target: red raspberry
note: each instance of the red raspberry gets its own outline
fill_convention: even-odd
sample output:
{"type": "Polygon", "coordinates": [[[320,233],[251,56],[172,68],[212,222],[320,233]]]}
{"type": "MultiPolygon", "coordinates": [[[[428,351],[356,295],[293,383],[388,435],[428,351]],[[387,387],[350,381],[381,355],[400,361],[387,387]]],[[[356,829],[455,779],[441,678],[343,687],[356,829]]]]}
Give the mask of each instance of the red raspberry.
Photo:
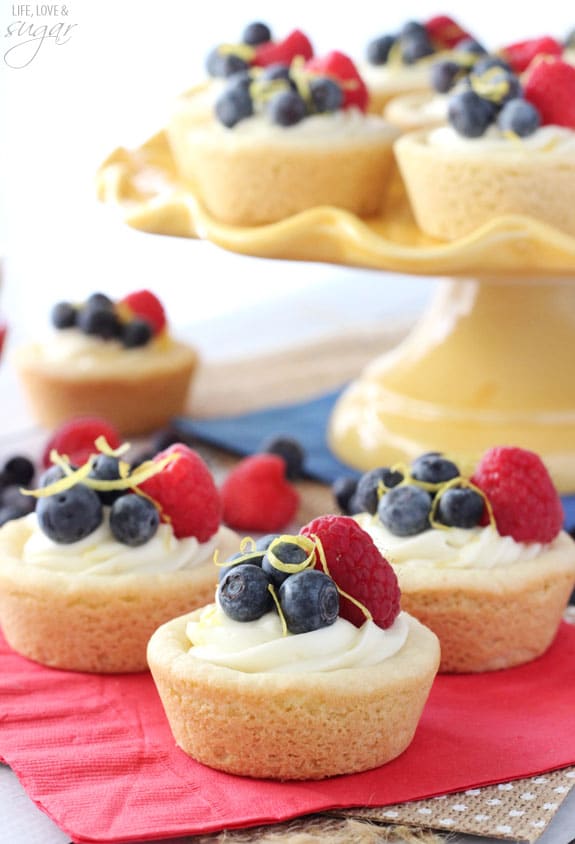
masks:
{"type": "Polygon", "coordinates": [[[424,25],[428,35],[434,44],[435,44],[441,49],[451,49],[462,41],[472,37],[469,33],[462,29],[460,25],[451,17],[444,15],[432,16],[424,25]]]}
{"type": "Polygon", "coordinates": [[[565,62],[558,60],[541,60],[532,67],[524,84],[524,97],[537,108],[541,116],[542,124],[553,124],[570,128],[575,128],[575,67],[565,62]]]}
{"type": "Polygon", "coordinates": [[[152,328],[154,335],[159,334],[165,327],[167,321],[163,305],[157,297],[150,290],[143,289],[129,294],[122,299],[119,304],[127,307],[131,313],[133,315],[148,322],[152,328]]]}
{"type": "Polygon", "coordinates": [[[536,56],[545,55],[558,57],[562,55],[563,49],[562,45],[555,39],[549,36],[544,36],[536,38],[513,43],[501,49],[500,53],[504,59],[508,62],[515,73],[521,73],[527,69],[531,62],[536,56]]]}
{"type": "MultiPolygon", "coordinates": [[[[396,575],[391,566],[380,553],[370,536],[351,517],[328,515],[314,520],[302,528],[301,534],[311,537],[318,536],[324,549],[329,574],[340,588],[362,604],[371,612],[374,622],[381,628],[389,628],[400,611],[400,592],[396,575]]],[[[359,627],[364,623],[365,617],[361,609],[340,595],[340,615],[359,627]]],[[[316,553],[316,568],[321,568],[321,563],[316,553]]]]}
{"type": "Polygon", "coordinates": [[[205,542],[218,530],[221,519],[221,500],[213,478],[207,466],[199,455],[185,445],[177,443],[154,456],[154,463],[175,452],[179,457],[169,463],[162,471],[141,484],[139,488],[159,505],[164,521],[169,521],[177,538],[194,536],[201,542],[205,542]]]}
{"type": "Polygon", "coordinates": [[[273,64],[279,63],[289,65],[295,57],[301,56],[306,60],[310,58],[313,54],[313,48],[309,40],[305,34],[299,30],[294,30],[285,38],[279,42],[267,42],[257,47],[255,57],[253,61],[253,65],[264,67],[273,64]]]}
{"type": "Polygon", "coordinates": [[[562,528],[564,516],[560,499],[547,470],[539,456],[530,451],[515,447],[496,447],[485,453],[471,478],[472,482],[484,492],[490,502],[498,531],[503,536],[512,536],[517,542],[532,543],[550,543],[562,528]]]}
{"type": "Polygon", "coordinates": [[[229,473],[221,488],[224,522],[231,527],[240,530],[266,533],[279,531],[286,527],[295,516],[299,506],[299,495],[294,486],[287,481],[285,476],[286,464],[281,457],[271,454],[258,454],[241,460],[229,473]]]}
{"type": "Polygon", "coordinates": [[[1,354],[5,339],[7,330],[6,325],[4,325],[0,324],[0,354],[1,354]]]}
{"type": "Polygon", "coordinates": [[[313,58],[306,63],[306,70],[312,73],[330,77],[343,84],[344,108],[354,106],[366,112],[369,99],[368,90],[353,61],[346,55],[338,51],[333,51],[324,56],[313,58]]]}
{"type": "Polygon", "coordinates": [[[42,458],[42,465],[46,468],[51,467],[50,452],[54,449],[61,455],[66,455],[72,464],[78,467],[86,463],[91,455],[97,453],[95,442],[98,437],[104,436],[109,446],[114,449],[120,446],[122,441],[118,430],[109,422],[102,417],[73,417],[57,429],[46,444],[42,458]]]}

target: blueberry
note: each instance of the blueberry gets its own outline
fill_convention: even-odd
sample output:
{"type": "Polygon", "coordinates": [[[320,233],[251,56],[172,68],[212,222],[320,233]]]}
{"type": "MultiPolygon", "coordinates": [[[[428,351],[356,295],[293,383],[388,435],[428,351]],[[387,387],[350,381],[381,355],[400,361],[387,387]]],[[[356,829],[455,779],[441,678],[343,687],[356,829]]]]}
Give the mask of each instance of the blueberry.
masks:
{"type": "Polygon", "coordinates": [[[217,100],[215,106],[215,114],[219,121],[228,128],[231,128],[243,119],[250,117],[253,113],[253,102],[248,89],[242,86],[230,86],[224,91],[217,100]]]}
{"type": "Polygon", "coordinates": [[[65,473],[58,465],[53,465],[44,472],[40,477],[38,483],[38,487],[41,488],[51,485],[64,477],[65,473]]]}
{"type": "Polygon", "coordinates": [[[154,455],[177,443],[183,442],[181,435],[174,427],[167,427],[158,431],[153,435],[151,443],[151,449],[154,455]]]}
{"type": "Polygon", "coordinates": [[[367,46],[366,55],[367,61],[371,64],[376,66],[385,64],[388,60],[390,51],[396,41],[396,37],[392,35],[383,35],[371,41],[367,46]]]}
{"type": "Polygon", "coordinates": [[[236,621],[245,622],[256,620],[274,608],[273,598],[269,589],[270,582],[267,575],[261,567],[247,563],[234,566],[219,583],[217,591],[217,598],[222,609],[226,615],[236,621]]]}
{"type": "Polygon", "coordinates": [[[572,29],[567,35],[564,44],[565,49],[575,49],[575,29],[572,29]]]}
{"type": "Polygon", "coordinates": [[[130,470],[132,472],[144,463],[152,460],[157,453],[157,451],[152,448],[143,447],[143,448],[136,450],[133,455],[131,455],[129,460],[130,470]]]}
{"type": "Polygon", "coordinates": [[[526,137],[532,134],[539,128],[541,120],[539,112],[536,107],[529,102],[521,98],[515,98],[510,100],[504,105],[497,118],[497,124],[502,131],[508,131],[513,133],[519,137],[526,137]]]}
{"type": "Polygon", "coordinates": [[[274,454],[280,457],[284,460],[286,467],[286,477],[290,480],[295,480],[301,478],[305,454],[304,449],[298,441],[288,436],[283,436],[279,435],[266,439],[259,450],[265,453],[274,454]]]}
{"type": "Polygon", "coordinates": [[[103,308],[110,310],[114,310],[114,301],[108,296],[100,292],[97,292],[90,295],[85,302],[83,306],[103,308]]]}
{"type": "Polygon", "coordinates": [[[276,124],[286,127],[294,125],[300,122],[307,115],[307,107],[305,101],[299,94],[294,91],[284,91],[274,96],[269,102],[268,108],[271,121],[276,124]]]}
{"type": "Polygon", "coordinates": [[[492,67],[487,72],[479,73],[474,67],[468,77],[472,90],[482,98],[487,100],[495,106],[500,107],[508,101],[521,96],[522,92],[520,82],[517,76],[513,73],[498,67],[492,67]]]}
{"type": "Polygon", "coordinates": [[[440,93],[445,93],[451,90],[463,73],[461,65],[453,61],[446,60],[437,62],[431,66],[430,73],[430,83],[435,90],[440,93]]]}
{"type": "Polygon", "coordinates": [[[279,537],[279,534],[267,534],[260,538],[256,541],[255,546],[256,550],[266,551],[272,542],[279,537]]]}
{"type": "Polygon", "coordinates": [[[149,343],[152,338],[153,334],[152,328],[147,321],[140,319],[134,319],[123,325],[121,339],[122,343],[125,348],[134,348],[143,346],[149,343]]]}
{"type": "Polygon", "coordinates": [[[245,27],[242,36],[242,43],[254,46],[265,43],[270,41],[272,36],[270,28],[265,23],[259,22],[252,22],[245,27]]]}
{"type": "Polygon", "coordinates": [[[422,31],[418,31],[401,37],[401,54],[403,63],[409,65],[413,64],[419,60],[435,53],[435,49],[424,27],[422,31]]]}
{"type": "Polygon", "coordinates": [[[428,483],[435,484],[443,483],[459,476],[459,469],[454,463],[435,452],[429,452],[420,456],[413,461],[410,468],[411,474],[414,479],[428,483]]]}
{"type": "Polygon", "coordinates": [[[230,557],[225,562],[230,564],[228,565],[219,566],[218,580],[221,581],[230,570],[239,564],[240,560],[247,563],[261,567],[264,555],[263,551],[255,551],[253,552],[239,552],[230,557]]]}
{"type": "Polygon", "coordinates": [[[342,88],[334,80],[327,78],[317,77],[310,80],[310,94],[314,110],[319,113],[331,112],[336,111],[341,108],[344,100],[342,88]]]}
{"type": "Polygon", "coordinates": [[[484,502],[482,496],[471,488],[454,487],[447,490],[439,497],[437,511],[437,520],[448,526],[468,529],[477,526],[481,520],[484,509],[484,502]]]}
{"type": "Polygon", "coordinates": [[[51,321],[54,327],[58,329],[63,329],[75,326],[77,317],[77,309],[73,304],[63,301],[56,304],[53,308],[51,314],[51,321]]]}
{"type": "Polygon", "coordinates": [[[422,532],[430,527],[429,518],[432,502],[431,496],[420,487],[412,485],[404,485],[392,489],[382,497],[377,511],[380,520],[391,533],[400,536],[411,536],[422,532]]]}
{"type": "MultiPolygon", "coordinates": [[[[94,461],[88,478],[105,481],[114,481],[120,479],[119,466],[119,458],[110,455],[99,454],[94,461]]],[[[96,490],[102,504],[110,505],[121,496],[125,494],[125,490],[110,490],[104,491],[96,490]]]]}
{"type": "Polygon", "coordinates": [[[35,469],[34,465],[30,459],[24,456],[16,455],[8,460],[5,464],[2,471],[2,480],[5,485],[29,486],[35,474],[35,469]]]}
{"type": "Polygon", "coordinates": [[[267,82],[276,81],[284,81],[290,84],[291,87],[295,89],[295,83],[290,73],[290,66],[280,63],[275,63],[262,69],[259,79],[267,82]]]}
{"type": "Polygon", "coordinates": [[[495,56],[486,56],[479,59],[473,66],[473,73],[480,75],[493,67],[498,67],[510,73],[512,72],[510,65],[502,58],[495,56]]]}
{"type": "Polygon", "coordinates": [[[11,486],[4,489],[0,494],[0,500],[2,507],[8,507],[17,511],[22,515],[28,514],[34,510],[36,505],[36,500],[34,496],[26,495],[22,494],[17,486],[11,486]]]}
{"type": "Polygon", "coordinates": [[[219,48],[216,48],[208,54],[206,61],[206,69],[209,75],[213,77],[228,77],[233,74],[248,68],[249,64],[238,56],[232,53],[224,53],[220,52],[219,48]]]}
{"type": "Polygon", "coordinates": [[[99,337],[102,339],[116,339],[120,338],[122,331],[122,325],[117,315],[114,310],[97,303],[91,304],[87,303],[79,312],[77,320],[77,327],[86,334],[99,337]]]}
{"type": "Polygon", "coordinates": [[[467,90],[451,96],[448,107],[448,118],[450,123],[457,132],[465,137],[474,138],[482,136],[495,117],[496,110],[493,104],[477,95],[473,90],[467,90]]]}
{"type": "MultiPolygon", "coordinates": [[[[276,544],[273,549],[273,555],[279,559],[282,563],[292,565],[298,565],[304,562],[309,554],[294,542],[283,541],[276,544]]],[[[262,568],[267,574],[271,581],[278,587],[286,578],[290,576],[290,572],[283,571],[275,565],[275,561],[271,555],[268,549],[262,561],[262,568]]]]}
{"type": "Polygon", "coordinates": [[[414,37],[428,37],[427,31],[424,25],[419,22],[414,20],[410,20],[403,24],[399,35],[400,39],[414,37]]]}
{"type": "Polygon", "coordinates": [[[95,491],[81,484],[77,484],[69,489],[38,500],[36,508],[39,526],[44,533],[56,543],[68,544],[81,540],[97,529],[102,522],[102,505],[98,496],[95,491]]]}
{"type": "Polygon", "coordinates": [[[479,56],[483,56],[487,54],[487,51],[481,43],[472,38],[467,38],[456,45],[455,49],[456,53],[461,53],[479,56]]]}
{"type": "Polygon", "coordinates": [[[304,633],[332,625],[337,619],[339,611],[339,595],[335,584],[331,577],[321,571],[313,569],[306,569],[287,578],[280,587],[278,597],[288,630],[294,634],[304,633]]]}
{"type": "Polygon", "coordinates": [[[131,547],[138,547],[146,543],[156,534],[160,519],[158,510],[152,502],[135,493],[130,493],[117,499],[111,507],[109,521],[111,532],[118,541],[131,547]]]}
{"type": "Polygon", "coordinates": [[[353,515],[357,512],[361,512],[361,509],[355,510],[352,509],[352,502],[357,488],[358,482],[357,478],[347,477],[341,477],[334,482],[331,487],[332,494],[341,512],[345,515],[353,515]]]}
{"type": "Polygon", "coordinates": [[[34,510],[34,499],[32,498],[31,510],[28,505],[28,510],[15,504],[2,504],[0,507],[0,526],[9,521],[15,520],[27,515],[34,510]]]}
{"type": "Polygon", "coordinates": [[[390,488],[397,486],[403,479],[403,475],[397,471],[393,471],[387,467],[380,467],[363,474],[359,480],[354,498],[354,504],[360,508],[359,512],[367,512],[373,515],[377,510],[380,498],[380,491],[381,487],[390,488]]]}

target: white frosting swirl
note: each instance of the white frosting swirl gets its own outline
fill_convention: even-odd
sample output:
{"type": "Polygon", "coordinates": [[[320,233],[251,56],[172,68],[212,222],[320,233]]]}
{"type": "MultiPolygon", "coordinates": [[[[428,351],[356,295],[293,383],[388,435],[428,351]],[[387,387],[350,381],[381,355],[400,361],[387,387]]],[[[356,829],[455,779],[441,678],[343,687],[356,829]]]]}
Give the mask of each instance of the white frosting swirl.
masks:
{"type": "Polygon", "coordinates": [[[428,566],[436,568],[492,568],[511,565],[533,559],[552,546],[535,543],[530,544],[517,542],[510,536],[501,536],[493,526],[468,529],[451,528],[447,529],[431,529],[412,536],[403,537],[392,534],[378,519],[364,512],[355,517],[358,522],[369,534],[384,557],[393,565],[404,567],[409,566],[428,566]]]}
{"type": "Polygon", "coordinates": [[[424,89],[430,87],[429,77],[431,64],[439,58],[435,54],[432,59],[428,58],[423,59],[411,65],[407,65],[397,62],[391,62],[381,65],[374,65],[367,62],[361,64],[358,69],[368,88],[378,93],[397,92],[404,92],[416,89],[424,89]]]}
{"type": "Polygon", "coordinates": [[[401,612],[390,627],[384,630],[371,621],[367,621],[359,628],[340,617],[333,625],[306,633],[284,636],[279,615],[274,611],[253,622],[238,622],[228,618],[219,607],[213,604],[204,608],[198,621],[188,622],[186,633],[193,647],[188,651],[191,657],[247,673],[296,673],[323,672],[376,665],[398,652],[403,646],[407,638],[409,626],[407,613],[401,612]]]}
{"type": "Polygon", "coordinates": [[[59,572],[104,575],[132,573],[155,574],[188,570],[211,561],[219,539],[218,531],[206,543],[201,543],[194,537],[176,538],[170,525],[161,523],[153,538],[140,547],[131,547],[116,541],[109,528],[109,513],[106,508],[102,524],[84,539],[70,544],[59,544],[50,539],[39,527],[35,512],[26,517],[29,523],[30,535],[22,549],[22,564],[37,566],[59,572]]]}
{"type": "Polygon", "coordinates": [[[452,152],[460,152],[484,155],[488,153],[517,154],[526,151],[531,153],[535,152],[550,153],[575,154],[575,132],[570,129],[553,125],[543,126],[531,135],[525,138],[507,138],[498,127],[494,125],[487,130],[484,135],[478,138],[468,138],[461,135],[451,126],[442,126],[431,131],[427,137],[427,143],[431,146],[448,150],[452,152]]]}

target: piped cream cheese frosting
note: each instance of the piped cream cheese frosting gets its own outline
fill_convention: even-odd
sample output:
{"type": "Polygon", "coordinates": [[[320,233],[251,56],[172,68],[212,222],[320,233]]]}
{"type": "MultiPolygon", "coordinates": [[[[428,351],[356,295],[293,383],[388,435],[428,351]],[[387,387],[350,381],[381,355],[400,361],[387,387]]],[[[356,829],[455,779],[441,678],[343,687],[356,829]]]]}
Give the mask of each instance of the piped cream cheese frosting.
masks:
{"type": "Polygon", "coordinates": [[[279,614],[271,612],[252,622],[239,622],[228,618],[215,603],[204,608],[198,620],[187,622],[186,633],[191,645],[187,657],[247,673],[295,673],[324,672],[377,665],[397,653],[404,645],[408,635],[409,625],[407,614],[401,611],[391,626],[384,630],[369,620],[358,628],[340,616],[332,625],[305,633],[284,635],[279,614]]]}
{"type": "Polygon", "coordinates": [[[482,568],[487,569],[507,566],[536,559],[546,552],[561,553],[565,542],[565,534],[561,533],[550,544],[516,542],[511,536],[501,536],[492,525],[468,529],[453,528],[443,529],[430,529],[415,535],[404,537],[395,535],[378,520],[365,512],[355,517],[361,527],[369,533],[380,551],[391,564],[402,568],[426,566],[437,568],[482,568]]]}
{"type": "Polygon", "coordinates": [[[39,528],[35,512],[26,517],[30,534],[23,547],[21,564],[41,567],[57,572],[97,575],[107,575],[132,573],[155,574],[189,570],[212,561],[219,539],[219,530],[207,542],[201,543],[194,537],[176,538],[170,525],[160,524],[156,533],[149,541],[138,547],[131,547],[119,542],[113,537],[109,525],[109,512],[105,510],[103,523],[84,539],[68,544],[55,543],[39,528]]]}
{"type": "Polygon", "coordinates": [[[527,138],[508,138],[497,126],[491,125],[483,135],[477,138],[471,138],[461,135],[452,126],[442,126],[430,131],[427,137],[427,142],[429,146],[440,148],[455,152],[470,153],[481,155],[499,153],[507,155],[525,152],[558,153],[570,155],[575,154],[575,132],[570,129],[553,125],[542,126],[527,138]]]}

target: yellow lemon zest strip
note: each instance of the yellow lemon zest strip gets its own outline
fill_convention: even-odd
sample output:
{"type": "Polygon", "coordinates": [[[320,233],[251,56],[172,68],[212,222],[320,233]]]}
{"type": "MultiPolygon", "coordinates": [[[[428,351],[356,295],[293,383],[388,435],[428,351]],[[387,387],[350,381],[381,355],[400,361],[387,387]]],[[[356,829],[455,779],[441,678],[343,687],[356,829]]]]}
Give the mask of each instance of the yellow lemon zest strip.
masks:
{"type": "Polygon", "coordinates": [[[282,636],[287,636],[288,632],[287,624],[278,598],[273,584],[270,583],[267,588],[271,595],[276,606],[277,611],[281,621],[282,627],[282,636]]]}
{"type": "Polygon", "coordinates": [[[255,58],[256,52],[255,48],[246,44],[225,44],[218,45],[217,50],[221,55],[235,55],[249,63],[255,58]]]}
{"type": "Polygon", "coordinates": [[[315,544],[310,538],[299,535],[281,535],[272,541],[266,552],[267,557],[272,566],[278,570],[289,574],[293,574],[302,571],[307,568],[313,567],[315,555],[315,544]],[[282,542],[287,542],[295,545],[299,547],[307,554],[306,559],[299,563],[286,563],[276,556],[274,549],[282,542]]]}
{"type": "Polygon", "coordinates": [[[343,590],[339,586],[329,571],[325,554],[320,538],[317,535],[313,534],[311,538],[313,539],[315,544],[322,568],[325,574],[332,578],[340,595],[346,598],[359,609],[361,610],[367,620],[373,620],[373,616],[366,606],[343,590]]]}
{"type": "Polygon", "coordinates": [[[77,484],[86,480],[92,468],[94,457],[91,457],[84,465],[77,470],[65,475],[64,477],[45,487],[32,490],[24,489],[19,490],[22,494],[40,498],[47,497],[68,490],[77,484]]]}
{"type": "Polygon", "coordinates": [[[239,548],[240,548],[240,552],[248,554],[254,552],[255,552],[255,542],[253,538],[249,536],[244,536],[241,541],[239,548]]]}
{"type": "Polygon", "coordinates": [[[101,435],[96,439],[95,444],[98,451],[103,454],[109,456],[118,457],[126,453],[130,447],[130,443],[125,443],[113,450],[106,440],[105,436],[101,435]]]}

